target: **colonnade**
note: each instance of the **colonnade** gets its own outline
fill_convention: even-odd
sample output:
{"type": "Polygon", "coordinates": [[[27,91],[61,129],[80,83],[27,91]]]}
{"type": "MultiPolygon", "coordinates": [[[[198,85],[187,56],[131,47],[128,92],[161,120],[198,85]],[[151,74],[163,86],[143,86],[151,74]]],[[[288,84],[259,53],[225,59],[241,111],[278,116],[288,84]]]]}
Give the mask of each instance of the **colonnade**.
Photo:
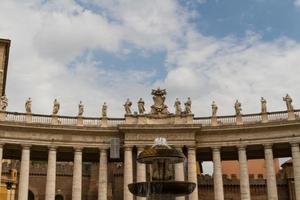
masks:
{"type": "MultiPolygon", "coordinates": [[[[265,166],[266,170],[267,192],[267,196],[268,200],[278,200],[278,196],[276,180],[276,176],[274,166],[273,157],[272,144],[264,144],[265,166]]],[[[238,156],[240,171],[240,190],[241,200],[251,200],[250,193],[249,176],[246,150],[246,146],[238,146],[238,156]]],[[[215,200],[224,200],[223,180],[222,176],[221,161],[221,147],[213,147],[212,150],[213,160],[213,164],[214,194],[215,200]]],[[[296,200],[300,200],[300,152],[298,143],[291,143],[292,159],[293,161],[294,179],[296,195],[296,200]]]]}
{"type": "MultiPolygon", "coordinates": [[[[265,144],[264,149],[267,187],[267,192],[268,200],[278,200],[278,196],[276,180],[276,176],[274,168],[272,144],[265,144]]],[[[30,155],[30,145],[23,145],[22,150],[18,191],[18,200],[27,200],[29,179],[30,155]]],[[[250,192],[248,166],[246,150],[246,146],[237,146],[240,171],[240,190],[241,200],[251,200],[250,192]]],[[[45,200],[54,200],[55,196],[56,166],[57,148],[53,146],[48,147],[48,163],[45,193],[45,200]]],[[[215,200],[224,200],[224,194],[222,173],[221,164],[221,147],[212,147],[213,168],[214,190],[214,194],[215,200]]],[[[72,195],[72,200],[81,200],[82,192],[82,148],[74,148],[74,163],[73,172],[72,195]]],[[[133,164],[132,147],[125,146],[124,151],[124,200],[133,200],[133,196],[128,189],[128,184],[133,182],[133,164]]],[[[107,200],[107,161],[107,149],[101,148],[100,150],[99,165],[98,200],[107,200]]],[[[296,196],[296,200],[300,200],[300,149],[298,143],[290,143],[293,162],[294,178],[296,196]]],[[[187,151],[188,171],[187,177],[189,181],[197,183],[196,158],[196,147],[189,147],[187,151]]],[[[137,171],[136,178],[137,182],[142,182],[146,181],[146,164],[137,163],[137,171]]],[[[175,180],[182,181],[185,179],[183,162],[175,165],[175,180]]],[[[196,187],[195,191],[189,196],[189,200],[198,200],[198,191],[196,187]]],[[[3,152],[3,144],[0,144],[0,161],[2,160],[3,152]]],[[[142,147],[138,147],[137,154],[139,154],[143,149],[142,147]]],[[[175,200],[183,200],[184,198],[179,197],[175,200]]],[[[145,200],[145,198],[140,198],[139,196],[138,200],[145,200]]],[[[0,175],[1,173],[1,164],[0,166],[0,175]]]]}
{"type": "MultiPolygon", "coordinates": [[[[30,145],[23,145],[22,148],[19,180],[18,185],[18,200],[27,200],[28,196],[29,184],[29,179],[30,157],[30,145]]],[[[57,149],[54,145],[48,148],[48,159],[47,172],[45,194],[45,200],[55,200],[56,176],[56,165],[57,149]]],[[[82,200],[82,148],[74,148],[73,178],[72,185],[72,200],[82,200]]],[[[108,184],[107,175],[107,149],[100,148],[99,168],[98,191],[98,200],[107,200],[107,182],[108,184]]],[[[4,145],[0,144],[0,163],[2,162],[3,150],[3,146],[4,145]]],[[[0,164],[0,175],[1,173],[1,167],[2,165],[0,164]]]]}

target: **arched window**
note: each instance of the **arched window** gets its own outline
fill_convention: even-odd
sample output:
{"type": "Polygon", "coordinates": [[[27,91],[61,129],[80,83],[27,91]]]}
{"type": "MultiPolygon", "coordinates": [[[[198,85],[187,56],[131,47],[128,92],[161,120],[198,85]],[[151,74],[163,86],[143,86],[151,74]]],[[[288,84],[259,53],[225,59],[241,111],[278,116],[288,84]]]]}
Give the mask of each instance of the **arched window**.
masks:
{"type": "Polygon", "coordinates": [[[34,200],[35,199],[34,196],[33,192],[29,190],[28,193],[28,200],[34,200]]]}
{"type": "Polygon", "coordinates": [[[56,195],[55,198],[55,200],[64,200],[63,196],[61,195],[56,195]]]}

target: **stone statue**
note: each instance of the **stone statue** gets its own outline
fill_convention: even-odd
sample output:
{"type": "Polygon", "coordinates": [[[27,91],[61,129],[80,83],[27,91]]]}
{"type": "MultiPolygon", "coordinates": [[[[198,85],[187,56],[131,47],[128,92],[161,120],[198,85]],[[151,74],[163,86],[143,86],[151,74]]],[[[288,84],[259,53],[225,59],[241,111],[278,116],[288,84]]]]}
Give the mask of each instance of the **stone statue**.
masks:
{"type": "Polygon", "coordinates": [[[175,113],[176,115],[180,115],[182,111],[181,107],[181,103],[177,97],[174,104],[175,109],[175,113]]]}
{"type": "Polygon", "coordinates": [[[26,113],[31,113],[31,111],[32,101],[30,97],[29,97],[27,101],[26,99],[25,106],[26,113]]]}
{"type": "Polygon", "coordinates": [[[285,97],[283,97],[283,101],[287,102],[286,103],[287,109],[288,112],[289,110],[289,112],[294,110],[293,107],[292,103],[292,99],[287,93],[285,97]]]}
{"type": "Polygon", "coordinates": [[[267,113],[267,103],[266,99],[263,98],[265,97],[261,97],[261,113],[267,113]]]}
{"type": "Polygon", "coordinates": [[[217,112],[218,108],[215,101],[213,101],[211,106],[212,108],[212,115],[213,117],[217,116],[217,112]]]}
{"type": "Polygon", "coordinates": [[[144,104],[145,104],[142,98],[140,98],[138,102],[138,108],[139,114],[144,114],[145,110],[144,104]]]}
{"type": "Polygon", "coordinates": [[[6,96],[7,95],[5,95],[1,97],[0,100],[1,111],[6,111],[8,104],[8,100],[6,96]]]}
{"type": "Polygon", "coordinates": [[[102,107],[102,116],[103,118],[107,117],[107,105],[105,101],[102,107]]]}
{"type": "Polygon", "coordinates": [[[132,114],[131,110],[132,102],[128,99],[130,98],[128,98],[123,106],[124,106],[125,110],[125,114],[129,115],[132,114]]]}
{"type": "Polygon", "coordinates": [[[188,97],[187,102],[184,103],[185,107],[185,113],[187,114],[191,114],[192,113],[191,108],[191,106],[192,102],[190,97],[188,97]]]}
{"type": "Polygon", "coordinates": [[[83,104],[81,100],[78,106],[79,111],[78,112],[78,116],[81,116],[79,117],[83,116],[84,109],[84,105],[83,104]]]}
{"type": "Polygon", "coordinates": [[[152,93],[153,97],[154,105],[151,106],[151,114],[169,114],[168,107],[164,104],[165,98],[165,96],[167,93],[165,89],[161,89],[159,88],[156,90],[153,89],[151,95],[152,93]]]}
{"type": "Polygon", "coordinates": [[[58,115],[57,114],[60,108],[60,103],[56,100],[58,99],[55,99],[53,105],[53,110],[52,114],[54,115],[58,115]]]}
{"type": "Polygon", "coordinates": [[[241,104],[237,99],[234,106],[235,107],[236,115],[241,115],[242,107],[241,109],[241,104]]]}

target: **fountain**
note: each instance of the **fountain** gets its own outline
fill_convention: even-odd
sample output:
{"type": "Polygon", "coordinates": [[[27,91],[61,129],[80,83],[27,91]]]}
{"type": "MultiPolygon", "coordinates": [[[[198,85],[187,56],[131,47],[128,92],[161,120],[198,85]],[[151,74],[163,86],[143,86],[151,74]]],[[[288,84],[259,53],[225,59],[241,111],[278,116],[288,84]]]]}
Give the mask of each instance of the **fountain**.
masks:
{"type": "Polygon", "coordinates": [[[174,164],[180,163],[184,162],[185,158],[183,153],[175,149],[170,147],[167,143],[165,138],[156,138],[155,143],[151,148],[147,148],[139,154],[137,160],[137,162],[151,165],[152,175],[149,182],[142,182],[132,183],[128,185],[130,192],[136,196],[145,197],[149,200],[174,200],[176,197],[185,196],[193,192],[196,186],[196,184],[192,182],[182,181],[175,181],[173,177],[172,168],[174,164]]]}

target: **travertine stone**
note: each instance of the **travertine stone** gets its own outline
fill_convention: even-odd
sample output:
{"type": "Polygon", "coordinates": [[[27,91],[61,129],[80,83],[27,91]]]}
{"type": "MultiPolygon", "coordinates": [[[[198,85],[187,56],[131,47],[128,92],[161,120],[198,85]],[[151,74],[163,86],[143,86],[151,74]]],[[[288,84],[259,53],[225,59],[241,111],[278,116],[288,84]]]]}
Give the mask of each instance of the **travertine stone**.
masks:
{"type": "Polygon", "coordinates": [[[291,148],[293,163],[294,180],[295,188],[295,192],[296,200],[300,200],[300,155],[299,144],[295,143],[293,143],[291,144],[291,148]]]}
{"type": "MultiPolygon", "coordinates": [[[[135,181],[140,182],[145,182],[146,180],[146,165],[142,163],[137,162],[137,180],[135,181]]],[[[138,155],[142,152],[144,148],[142,147],[138,147],[137,155],[138,155]]],[[[146,200],[146,198],[141,197],[137,197],[137,200],[146,200]]]]}
{"type": "Polygon", "coordinates": [[[238,153],[240,169],[240,188],[241,200],[249,200],[251,199],[250,194],[249,179],[248,170],[248,166],[247,159],[246,150],[244,146],[240,146],[239,148],[238,146],[238,153]]]}
{"type": "Polygon", "coordinates": [[[33,114],[30,113],[26,114],[25,121],[26,119],[26,123],[32,123],[32,115],[33,114]]]}
{"type": "Polygon", "coordinates": [[[81,200],[82,192],[82,149],[80,148],[75,148],[74,156],[73,173],[72,193],[72,200],[81,200]]]}
{"type": "Polygon", "coordinates": [[[82,116],[78,116],[77,119],[77,126],[83,126],[83,117],[82,116]]]}
{"type": "MultiPolygon", "coordinates": [[[[178,163],[174,165],[175,171],[175,180],[178,181],[184,181],[184,163],[178,163]]],[[[176,197],[176,200],[185,200],[185,197],[176,197]]],[[[182,148],[175,148],[179,151],[182,151],[182,148]]]]}
{"type": "Polygon", "coordinates": [[[242,125],[243,124],[242,115],[240,114],[241,115],[236,115],[236,124],[238,125],[242,125]]]}
{"type": "Polygon", "coordinates": [[[213,159],[213,169],[214,190],[214,194],[215,200],[224,200],[223,182],[222,173],[221,163],[221,159],[220,148],[219,147],[215,147],[212,149],[213,159]]]}
{"type": "Polygon", "coordinates": [[[99,161],[100,159],[99,168],[99,175],[98,192],[98,200],[107,200],[107,185],[108,187],[107,180],[108,175],[107,172],[107,150],[105,149],[100,149],[100,156],[99,161]]]}
{"type": "Polygon", "coordinates": [[[265,158],[265,164],[267,180],[267,186],[268,196],[268,200],[278,200],[277,187],[276,180],[276,176],[274,168],[274,162],[273,158],[272,145],[266,145],[264,146],[265,158]]]}
{"type": "Polygon", "coordinates": [[[23,146],[22,151],[21,163],[20,172],[19,184],[18,191],[18,200],[27,200],[28,196],[29,175],[30,157],[30,146],[23,146]]]}
{"type": "MultiPolygon", "coordinates": [[[[2,174],[2,165],[3,151],[3,144],[0,144],[0,174],[2,174]]],[[[1,184],[1,177],[0,179],[0,186],[1,184]]]]}
{"type": "Polygon", "coordinates": [[[263,123],[267,123],[268,121],[268,114],[266,113],[261,113],[262,124],[263,123]]]}
{"type": "Polygon", "coordinates": [[[194,191],[189,195],[189,200],[198,200],[198,191],[197,178],[196,161],[196,151],[195,147],[189,147],[188,150],[188,181],[196,183],[196,187],[194,191]]]}
{"type": "Polygon", "coordinates": [[[294,111],[292,110],[293,111],[288,111],[288,120],[295,120],[296,119],[294,111]]]}
{"type": "Polygon", "coordinates": [[[56,148],[54,147],[50,147],[48,153],[48,159],[47,172],[46,185],[45,200],[54,200],[55,198],[55,194],[56,172],[56,148]]]}
{"type": "Polygon", "coordinates": [[[51,124],[56,125],[60,124],[59,123],[58,116],[56,115],[52,115],[51,124]]]}
{"type": "Polygon", "coordinates": [[[108,127],[108,119],[105,117],[104,116],[101,120],[101,127],[108,127]]]}
{"type": "Polygon", "coordinates": [[[132,148],[130,147],[125,147],[124,150],[124,184],[124,200],[133,200],[133,196],[130,192],[128,188],[128,184],[132,183],[133,181],[133,177],[132,154],[132,148]]]}

